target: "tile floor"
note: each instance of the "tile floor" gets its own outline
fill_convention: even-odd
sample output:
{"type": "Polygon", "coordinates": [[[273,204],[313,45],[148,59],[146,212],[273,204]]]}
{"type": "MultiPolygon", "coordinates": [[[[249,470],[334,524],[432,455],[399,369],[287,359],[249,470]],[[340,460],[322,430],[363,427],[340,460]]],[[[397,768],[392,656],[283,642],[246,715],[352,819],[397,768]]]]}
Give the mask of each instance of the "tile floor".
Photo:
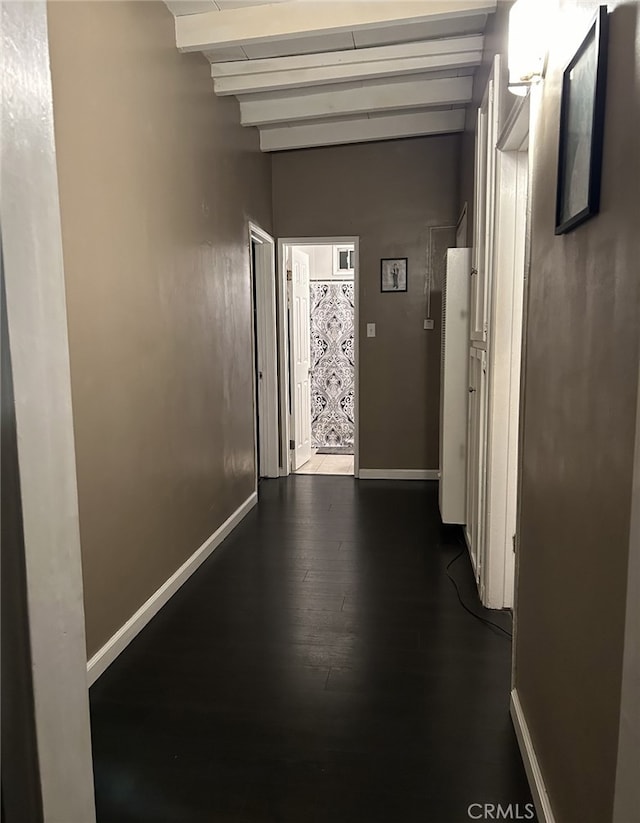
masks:
{"type": "Polygon", "coordinates": [[[330,455],[314,454],[309,462],[303,465],[295,474],[347,475],[354,475],[354,455],[330,455]]]}

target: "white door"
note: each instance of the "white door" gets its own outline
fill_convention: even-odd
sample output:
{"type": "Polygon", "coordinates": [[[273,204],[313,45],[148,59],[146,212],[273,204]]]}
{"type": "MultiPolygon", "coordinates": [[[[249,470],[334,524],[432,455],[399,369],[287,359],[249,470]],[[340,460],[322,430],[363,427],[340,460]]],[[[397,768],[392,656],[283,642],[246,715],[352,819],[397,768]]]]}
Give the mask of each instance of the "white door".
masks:
{"type": "Polygon", "coordinates": [[[292,440],[292,468],[295,472],[311,459],[311,376],[309,255],[293,247],[292,252],[291,322],[291,362],[293,379],[291,424],[292,440]]]}
{"type": "Polygon", "coordinates": [[[492,310],[496,201],[496,162],[497,144],[500,132],[501,64],[499,54],[495,59],[481,107],[478,112],[475,179],[476,204],[474,230],[473,270],[470,313],[469,410],[467,482],[467,523],[466,534],[481,599],[485,602],[486,537],[488,513],[487,455],[488,413],[487,349],[492,338],[492,310]]]}

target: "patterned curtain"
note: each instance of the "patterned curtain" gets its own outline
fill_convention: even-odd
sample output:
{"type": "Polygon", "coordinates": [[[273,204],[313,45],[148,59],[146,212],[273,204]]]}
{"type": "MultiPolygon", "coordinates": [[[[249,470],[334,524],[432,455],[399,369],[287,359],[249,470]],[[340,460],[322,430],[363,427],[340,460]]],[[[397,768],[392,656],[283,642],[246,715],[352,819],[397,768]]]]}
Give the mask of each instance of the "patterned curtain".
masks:
{"type": "Polygon", "coordinates": [[[354,444],[354,286],[353,282],[312,282],[310,286],[311,294],[311,348],[312,370],[311,398],[312,406],[312,441],[315,448],[324,449],[329,448],[334,452],[352,453],[354,444]]]}

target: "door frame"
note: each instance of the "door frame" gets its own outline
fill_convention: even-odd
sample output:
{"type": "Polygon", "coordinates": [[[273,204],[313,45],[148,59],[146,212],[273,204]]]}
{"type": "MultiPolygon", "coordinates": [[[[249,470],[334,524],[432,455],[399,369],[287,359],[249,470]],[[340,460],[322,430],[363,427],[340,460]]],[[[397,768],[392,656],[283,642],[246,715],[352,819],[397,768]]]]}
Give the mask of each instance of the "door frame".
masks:
{"type": "Polygon", "coordinates": [[[496,191],[494,247],[495,252],[492,279],[489,339],[488,345],[489,363],[486,499],[490,517],[486,535],[484,573],[485,605],[491,608],[512,608],[515,576],[514,537],[517,527],[518,477],[518,432],[520,409],[521,356],[524,319],[524,289],[526,273],[526,249],[529,165],[529,126],[530,108],[528,95],[516,101],[497,142],[496,161],[496,191]]]}
{"type": "Polygon", "coordinates": [[[256,329],[252,326],[253,369],[258,371],[253,382],[254,444],[256,487],[258,480],[258,465],[262,477],[275,478],[280,477],[278,386],[275,242],[274,238],[255,223],[249,221],[249,253],[252,258],[252,244],[256,243],[255,266],[254,259],[250,259],[252,315],[256,312],[256,329]],[[255,389],[258,384],[262,390],[260,397],[255,389]]]}
{"type": "Polygon", "coordinates": [[[485,520],[484,516],[486,495],[486,455],[487,403],[487,350],[473,345],[469,347],[468,366],[469,397],[467,434],[466,523],[464,527],[464,534],[481,600],[484,602],[483,584],[484,554],[484,534],[485,520]],[[471,454],[478,454],[477,464],[471,467],[471,454]],[[472,438],[474,421],[477,427],[477,436],[472,438]]]}
{"type": "Polygon", "coordinates": [[[280,449],[281,457],[280,472],[281,476],[288,476],[291,472],[289,398],[289,330],[287,321],[287,277],[285,248],[292,246],[329,245],[353,244],[355,249],[354,262],[354,382],[355,389],[354,408],[354,477],[358,479],[360,466],[359,451],[359,406],[360,384],[359,352],[360,346],[359,289],[359,236],[350,236],[336,235],[319,237],[290,237],[278,238],[277,295],[279,323],[278,336],[278,356],[280,367],[279,395],[281,428],[280,435],[280,449]]]}
{"type": "Polygon", "coordinates": [[[476,413],[478,428],[478,443],[474,451],[468,443],[467,474],[467,514],[475,510],[476,516],[470,532],[468,524],[464,531],[473,565],[481,601],[485,604],[485,571],[487,552],[486,542],[488,519],[487,505],[488,465],[487,439],[489,423],[489,386],[488,371],[490,367],[488,355],[491,319],[489,313],[493,284],[492,280],[495,261],[495,212],[497,199],[496,158],[501,116],[502,79],[500,55],[495,55],[481,103],[477,111],[477,130],[475,148],[474,191],[475,205],[473,228],[473,263],[470,296],[470,359],[476,356],[481,362],[482,375],[478,384],[475,404],[469,403],[469,441],[473,425],[472,410],[476,413]],[[478,472],[477,498],[475,502],[470,498],[473,490],[472,472],[478,472]],[[472,465],[477,456],[477,465],[472,465]]]}

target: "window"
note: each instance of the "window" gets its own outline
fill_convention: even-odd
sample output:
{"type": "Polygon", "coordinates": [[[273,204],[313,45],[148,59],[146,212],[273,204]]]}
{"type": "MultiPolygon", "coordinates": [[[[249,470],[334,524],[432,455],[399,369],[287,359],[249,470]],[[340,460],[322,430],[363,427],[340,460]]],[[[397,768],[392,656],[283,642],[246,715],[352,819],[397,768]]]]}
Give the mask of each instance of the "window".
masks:
{"type": "Polygon", "coordinates": [[[350,246],[334,246],[334,274],[337,275],[354,274],[354,247],[350,246]]]}

